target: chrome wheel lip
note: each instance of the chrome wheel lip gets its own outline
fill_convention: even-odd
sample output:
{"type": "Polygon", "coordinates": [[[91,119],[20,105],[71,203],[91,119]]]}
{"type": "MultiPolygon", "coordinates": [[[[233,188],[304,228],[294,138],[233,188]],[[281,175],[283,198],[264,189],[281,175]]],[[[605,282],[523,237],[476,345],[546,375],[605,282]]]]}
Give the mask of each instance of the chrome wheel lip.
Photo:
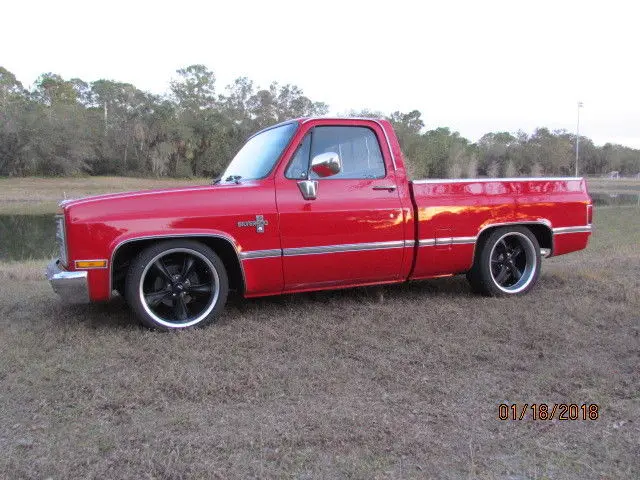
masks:
{"type": "Polygon", "coordinates": [[[489,271],[492,280],[495,286],[504,293],[513,294],[519,293],[528,287],[532,282],[537,271],[537,260],[536,251],[532,242],[526,235],[520,232],[508,232],[501,236],[493,245],[489,257],[489,271]],[[526,265],[521,277],[514,285],[507,287],[502,286],[496,279],[492,267],[491,262],[494,257],[495,248],[500,242],[509,237],[518,237],[521,246],[526,257],[526,265]]]}
{"type": "Polygon", "coordinates": [[[201,322],[209,315],[216,305],[219,297],[220,289],[220,282],[218,273],[211,260],[201,253],[195,250],[188,248],[173,248],[161,252],[150,260],[145,267],[140,278],[138,292],[139,298],[146,313],[158,324],[166,328],[177,329],[190,327],[201,322]],[[195,256],[206,263],[211,272],[213,282],[215,283],[214,292],[205,310],[196,317],[185,322],[172,322],[160,317],[154,312],[150,308],[146,301],[143,289],[144,281],[149,270],[156,261],[165,256],[175,253],[183,253],[195,256]]]}

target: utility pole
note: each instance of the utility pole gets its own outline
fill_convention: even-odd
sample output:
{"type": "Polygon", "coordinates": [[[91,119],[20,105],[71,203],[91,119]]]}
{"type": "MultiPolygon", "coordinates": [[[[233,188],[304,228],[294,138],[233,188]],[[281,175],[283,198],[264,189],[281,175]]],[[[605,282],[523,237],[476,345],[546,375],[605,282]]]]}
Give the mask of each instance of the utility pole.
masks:
{"type": "Polygon", "coordinates": [[[580,122],[580,110],[583,106],[583,102],[579,101],[578,100],[577,107],[577,120],[576,139],[576,143],[575,166],[575,176],[578,177],[578,172],[579,152],[579,144],[580,136],[579,132],[580,122]]]}
{"type": "Polygon", "coordinates": [[[105,99],[104,104],[104,132],[105,138],[107,135],[107,117],[108,113],[107,110],[107,103],[105,99]]]}

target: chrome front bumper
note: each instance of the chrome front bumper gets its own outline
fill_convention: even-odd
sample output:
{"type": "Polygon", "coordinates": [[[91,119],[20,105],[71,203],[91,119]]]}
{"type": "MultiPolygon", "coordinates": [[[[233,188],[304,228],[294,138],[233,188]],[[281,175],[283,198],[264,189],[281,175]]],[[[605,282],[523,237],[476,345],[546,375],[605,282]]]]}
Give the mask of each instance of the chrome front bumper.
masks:
{"type": "Polygon", "coordinates": [[[90,302],[88,287],[88,271],[77,271],[71,272],[63,270],[60,266],[59,259],[53,259],[48,265],[46,271],[46,277],[50,283],[54,291],[66,302],[80,304],[90,302]]]}

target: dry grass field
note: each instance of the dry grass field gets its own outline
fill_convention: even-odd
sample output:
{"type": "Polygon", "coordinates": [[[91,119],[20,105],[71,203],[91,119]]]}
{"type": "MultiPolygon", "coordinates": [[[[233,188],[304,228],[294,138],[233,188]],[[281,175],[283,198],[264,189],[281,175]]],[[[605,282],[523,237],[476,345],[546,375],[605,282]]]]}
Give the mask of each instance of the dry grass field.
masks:
{"type": "Polygon", "coordinates": [[[463,277],[388,286],[247,300],[232,298],[222,319],[206,329],[168,334],[141,329],[121,301],[85,306],[63,306],[43,278],[44,260],[0,265],[0,478],[167,478],[334,478],[627,479],[640,478],[640,210],[636,207],[606,207],[595,211],[596,230],[587,251],[543,261],[543,274],[536,289],[520,298],[494,299],[472,295],[463,277]],[[498,420],[498,404],[598,403],[598,420],[498,420]]]}
{"type": "Polygon", "coordinates": [[[621,178],[621,179],[590,178],[588,180],[589,191],[602,191],[620,193],[640,193],[640,179],[621,178]]]}
{"type": "Polygon", "coordinates": [[[0,182],[0,214],[26,214],[55,213],[58,203],[65,198],[78,198],[91,195],[158,188],[177,187],[188,185],[200,185],[209,183],[212,179],[178,179],[164,178],[160,179],[146,178],[114,177],[79,177],[61,178],[51,177],[47,178],[33,177],[1,177],[0,182]]]}

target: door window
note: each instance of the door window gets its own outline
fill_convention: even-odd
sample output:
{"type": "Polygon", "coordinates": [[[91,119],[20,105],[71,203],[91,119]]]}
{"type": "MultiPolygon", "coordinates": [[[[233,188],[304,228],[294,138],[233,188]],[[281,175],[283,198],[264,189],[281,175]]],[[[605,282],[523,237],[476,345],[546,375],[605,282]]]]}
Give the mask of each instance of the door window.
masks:
{"type": "MultiPolygon", "coordinates": [[[[320,126],[313,129],[311,133],[307,135],[296,152],[286,172],[286,178],[299,179],[306,178],[311,158],[319,154],[327,152],[334,152],[338,154],[342,162],[342,168],[341,172],[325,179],[372,179],[385,177],[386,172],[383,158],[376,135],[371,129],[364,127],[336,126],[320,126]]],[[[314,179],[321,178],[311,171],[309,178],[314,179]]]]}

